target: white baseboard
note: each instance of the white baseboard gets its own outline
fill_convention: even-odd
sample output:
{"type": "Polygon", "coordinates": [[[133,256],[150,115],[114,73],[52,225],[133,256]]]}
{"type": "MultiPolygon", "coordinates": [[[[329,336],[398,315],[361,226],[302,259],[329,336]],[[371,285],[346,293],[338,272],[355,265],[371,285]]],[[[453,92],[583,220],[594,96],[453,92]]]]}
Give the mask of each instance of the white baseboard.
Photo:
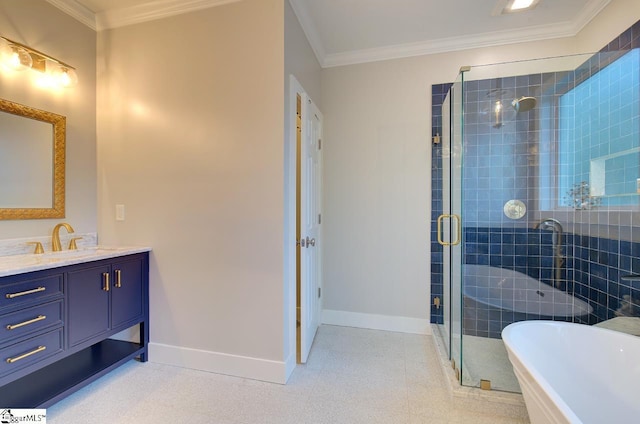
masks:
{"type": "Polygon", "coordinates": [[[370,314],[332,310],[323,310],[322,315],[322,324],[353,327],[398,332],[420,334],[431,335],[431,329],[429,320],[407,317],[370,314]]]}
{"type": "Polygon", "coordinates": [[[216,373],[281,384],[285,384],[288,374],[288,365],[283,362],[228,354],[156,343],[151,342],[149,346],[149,361],[152,362],[216,373]]]}
{"type": "Polygon", "coordinates": [[[285,362],[285,381],[289,381],[288,380],[293,372],[297,365],[297,363],[296,352],[294,351],[285,362]]]}

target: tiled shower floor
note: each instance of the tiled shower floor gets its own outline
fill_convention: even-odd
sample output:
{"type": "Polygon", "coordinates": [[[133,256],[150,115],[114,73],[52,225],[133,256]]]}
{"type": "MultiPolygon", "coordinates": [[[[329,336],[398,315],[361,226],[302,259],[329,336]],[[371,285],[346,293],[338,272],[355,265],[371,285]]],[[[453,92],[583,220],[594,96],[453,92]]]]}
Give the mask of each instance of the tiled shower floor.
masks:
{"type": "Polygon", "coordinates": [[[480,379],[491,380],[491,385],[493,390],[499,390],[511,392],[521,392],[517,379],[513,371],[513,367],[508,358],[506,349],[502,340],[500,339],[487,338],[465,335],[463,339],[463,381],[465,385],[479,387],[480,379]]]}

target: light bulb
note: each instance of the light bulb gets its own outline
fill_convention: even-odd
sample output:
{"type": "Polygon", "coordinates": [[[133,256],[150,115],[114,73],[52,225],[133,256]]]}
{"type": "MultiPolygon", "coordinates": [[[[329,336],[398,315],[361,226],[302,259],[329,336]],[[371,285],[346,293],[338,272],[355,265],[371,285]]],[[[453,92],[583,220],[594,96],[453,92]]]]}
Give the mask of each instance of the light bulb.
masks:
{"type": "Polygon", "coordinates": [[[2,67],[8,70],[19,71],[23,71],[31,68],[33,64],[33,59],[27,50],[21,47],[12,44],[3,39],[0,39],[0,63],[2,67]]]}
{"type": "Polygon", "coordinates": [[[59,73],[57,75],[57,79],[60,85],[64,87],[70,87],[74,86],[78,83],[78,79],[77,74],[74,69],[61,66],[59,73]]]}
{"type": "Polygon", "coordinates": [[[77,74],[74,69],[61,64],[51,60],[46,60],[46,74],[48,75],[49,85],[61,87],[71,87],[76,85],[78,81],[77,74]]]}
{"type": "Polygon", "coordinates": [[[510,10],[514,11],[524,9],[530,8],[534,3],[534,0],[514,0],[510,8],[510,10]]]}

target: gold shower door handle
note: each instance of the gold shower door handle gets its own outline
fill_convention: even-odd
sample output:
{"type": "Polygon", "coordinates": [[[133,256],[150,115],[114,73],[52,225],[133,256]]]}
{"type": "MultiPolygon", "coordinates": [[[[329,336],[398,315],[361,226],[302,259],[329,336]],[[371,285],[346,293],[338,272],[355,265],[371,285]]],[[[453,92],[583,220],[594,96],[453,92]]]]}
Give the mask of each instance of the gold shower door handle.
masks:
{"type": "Polygon", "coordinates": [[[459,245],[461,242],[462,228],[461,218],[458,214],[453,214],[452,213],[451,218],[456,220],[457,224],[456,226],[457,232],[456,236],[457,236],[456,240],[451,244],[454,246],[459,245]]]}
{"type": "Polygon", "coordinates": [[[462,226],[461,221],[461,217],[456,214],[441,214],[437,220],[437,235],[438,243],[443,246],[455,246],[461,243],[462,226]],[[444,241],[442,238],[442,223],[446,218],[451,219],[455,219],[457,223],[456,228],[456,240],[451,242],[444,241]]]}
{"type": "Polygon", "coordinates": [[[451,216],[447,214],[441,214],[437,219],[437,240],[440,245],[445,246],[449,246],[450,244],[449,242],[445,242],[442,238],[442,223],[445,218],[449,218],[451,216]]]}

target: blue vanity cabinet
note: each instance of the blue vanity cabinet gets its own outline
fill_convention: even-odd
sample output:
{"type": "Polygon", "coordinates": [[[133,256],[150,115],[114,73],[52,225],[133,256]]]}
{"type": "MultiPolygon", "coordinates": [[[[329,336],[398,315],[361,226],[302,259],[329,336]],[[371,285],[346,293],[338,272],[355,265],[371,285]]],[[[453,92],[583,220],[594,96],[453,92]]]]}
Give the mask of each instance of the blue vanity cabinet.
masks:
{"type": "Polygon", "coordinates": [[[63,319],[64,315],[63,298],[64,273],[52,270],[0,278],[0,381],[7,379],[25,369],[46,360],[50,360],[63,351],[63,319]]]}
{"type": "Polygon", "coordinates": [[[145,251],[80,263],[47,270],[0,278],[0,325],[21,324],[12,331],[0,332],[0,407],[19,408],[46,408],[130,360],[136,358],[146,362],[149,341],[148,272],[149,254],[145,251]],[[128,341],[109,339],[113,335],[133,326],[139,326],[139,341],[128,341]]]}
{"type": "Polygon", "coordinates": [[[68,346],[72,348],[100,337],[106,333],[125,329],[143,320],[144,316],[144,284],[145,264],[144,257],[135,255],[107,261],[102,261],[95,264],[79,267],[67,273],[68,346]]]}
{"type": "Polygon", "coordinates": [[[77,268],[67,273],[67,343],[69,347],[74,347],[93,338],[98,337],[108,332],[110,328],[109,321],[109,306],[110,302],[109,289],[106,285],[107,276],[111,271],[109,263],[100,262],[100,264],[77,268]]]}
{"type": "Polygon", "coordinates": [[[113,262],[112,266],[111,311],[111,328],[129,327],[131,323],[139,322],[144,315],[144,286],[143,282],[144,268],[144,262],[134,256],[133,258],[125,258],[113,262]]]}

